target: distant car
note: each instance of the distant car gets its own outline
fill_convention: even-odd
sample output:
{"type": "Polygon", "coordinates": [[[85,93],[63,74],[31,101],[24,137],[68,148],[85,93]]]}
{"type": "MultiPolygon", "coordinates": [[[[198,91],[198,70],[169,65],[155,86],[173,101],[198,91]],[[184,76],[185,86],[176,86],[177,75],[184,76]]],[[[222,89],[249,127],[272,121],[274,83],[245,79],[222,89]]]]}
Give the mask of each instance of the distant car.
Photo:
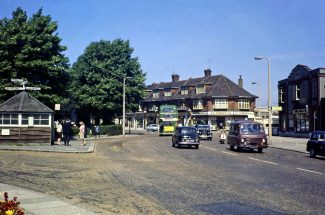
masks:
{"type": "Polygon", "coordinates": [[[149,124],[146,128],[146,129],[149,133],[150,131],[154,132],[159,130],[159,129],[158,125],[154,124],[149,124]]]}
{"type": "Polygon", "coordinates": [[[308,139],[306,150],[310,153],[310,157],[315,159],[316,155],[320,155],[325,156],[325,131],[316,131],[312,133],[309,140],[308,139]]]}
{"type": "Polygon", "coordinates": [[[185,126],[181,126],[183,127],[177,127],[172,137],[172,146],[175,147],[179,147],[184,145],[192,147],[193,146],[197,149],[199,148],[200,140],[199,141],[199,136],[195,127],[185,126]]]}
{"type": "Polygon", "coordinates": [[[212,133],[210,129],[210,126],[208,125],[196,125],[197,131],[199,135],[199,138],[202,139],[212,140],[212,133]]]}

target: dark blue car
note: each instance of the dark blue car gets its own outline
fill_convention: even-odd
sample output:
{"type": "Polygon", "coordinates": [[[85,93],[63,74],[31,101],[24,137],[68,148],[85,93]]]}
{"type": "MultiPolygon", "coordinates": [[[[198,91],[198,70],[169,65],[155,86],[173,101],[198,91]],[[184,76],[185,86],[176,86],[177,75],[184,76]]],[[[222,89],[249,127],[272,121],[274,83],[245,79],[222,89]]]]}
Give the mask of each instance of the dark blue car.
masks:
{"type": "Polygon", "coordinates": [[[178,147],[183,146],[183,145],[192,147],[193,146],[197,149],[199,148],[200,140],[199,141],[199,136],[195,127],[185,126],[180,126],[182,127],[177,127],[172,137],[172,143],[173,147],[178,147]]]}

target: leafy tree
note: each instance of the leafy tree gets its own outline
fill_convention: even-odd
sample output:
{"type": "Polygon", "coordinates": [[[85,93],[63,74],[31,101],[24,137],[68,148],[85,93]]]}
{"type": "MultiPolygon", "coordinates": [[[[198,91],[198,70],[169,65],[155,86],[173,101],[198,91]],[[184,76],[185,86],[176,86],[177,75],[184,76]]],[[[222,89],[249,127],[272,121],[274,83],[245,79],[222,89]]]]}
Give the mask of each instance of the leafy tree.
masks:
{"type": "Polygon", "coordinates": [[[133,50],[130,46],[128,41],[124,41],[121,39],[116,39],[111,42],[107,41],[94,42],[90,44],[72,67],[72,71],[73,83],[71,88],[71,92],[74,98],[77,102],[76,106],[79,111],[79,115],[87,116],[91,115],[95,116],[97,120],[101,118],[105,123],[109,123],[115,117],[122,114],[123,90],[123,77],[131,77],[126,80],[126,111],[130,110],[134,111],[138,109],[138,105],[144,94],[145,86],[145,75],[142,71],[137,58],[132,57],[133,50]]]}
{"type": "Polygon", "coordinates": [[[69,81],[68,64],[68,59],[62,53],[67,47],[60,45],[61,40],[56,31],[58,27],[56,22],[51,21],[51,17],[42,15],[42,9],[38,10],[31,18],[28,18],[25,11],[18,7],[12,14],[12,19],[5,18],[0,21],[0,101],[4,101],[15,93],[4,90],[5,87],[14,85],[10,82],[10,78],[23,79],[29,82],[28,86],[40,87],[41,91],[36,92],[32,90],[30,93],[48,106],[53,108],[53,104],[58,103],[64,104],[68,102],[67,83],[69,81]]]}

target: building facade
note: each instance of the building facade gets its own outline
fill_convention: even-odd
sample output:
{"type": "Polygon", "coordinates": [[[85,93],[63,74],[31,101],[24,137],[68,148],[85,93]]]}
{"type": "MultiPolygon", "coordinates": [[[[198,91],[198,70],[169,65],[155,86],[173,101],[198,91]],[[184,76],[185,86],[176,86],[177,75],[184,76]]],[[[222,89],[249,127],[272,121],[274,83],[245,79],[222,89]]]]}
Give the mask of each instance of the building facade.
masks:
{"type": "Polygon", "coordinates": [[[279,106],[281,106],[282,110],[279,115],[280,135],[287,136],[308,136],[310,132],[317,130],[325,130],[325,68],[319,68],[313,70],[306,66],[302,65],[297,65],[291,72],[287,79],[282,80],[278,82],[279,106]]]}
{"type": "Polygon", "coordinates": [[[144,114],[145,120],[144,124],[149,124],[153,123],[157,124],[159,116],[159,109],[160,105],[176,105],[178,110],[179,124],[186,124],[186,123],[190,117],[194,124],[199,123],[209,124],[216,127],[220,127],[225,126],[233,120],[254,119],[254,112],[256,96],[250,93],[243,88],[243,79],[240,77],[237,84],[232,81],[223,75],[218,75],[212,76],[212,72],[209,68],[204,71],[204,76],[199,78],[191,78],[181,81],[179,75],[173,73],[171,82],[154,83],[148,86],[146,91],[147,96],[140,102],[141,110],[144,114]]]}

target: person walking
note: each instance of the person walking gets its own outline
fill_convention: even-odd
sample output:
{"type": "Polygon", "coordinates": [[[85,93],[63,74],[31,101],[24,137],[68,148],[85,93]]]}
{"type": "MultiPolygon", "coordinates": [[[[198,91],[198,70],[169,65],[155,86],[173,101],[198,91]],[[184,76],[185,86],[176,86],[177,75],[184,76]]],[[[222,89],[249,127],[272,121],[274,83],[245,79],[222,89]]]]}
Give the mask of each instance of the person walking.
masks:
{"type": "Polygon", "coordinates": [[[79,131],[79,137],[82,142],[81,143],[82,146],[84,146],[88,143],[85,141],[85,124],[81,121],[78,123],[80,124],[79,131]]]}
{"type": "Polygon", "coordinates": [[[95,125],[95,138],[98,138],[96,137],[100,138],[100,127],[97,125],[95,125]]]}
{"type": "Polygon", "coordinates": [[[64,145],[69,146],[69,143],[72,138],[72,125],[70,120],[69,119],[65,119],[63,126],[63,135],[64,145]]]}
{"type": "Polygon", "coordinates": [[[60,145],[61,145],[60,141],[61,143],[62,133],[62,125],[60,120],[57,125],[56,131],[57,133],[57,144],[60,145]]]}

